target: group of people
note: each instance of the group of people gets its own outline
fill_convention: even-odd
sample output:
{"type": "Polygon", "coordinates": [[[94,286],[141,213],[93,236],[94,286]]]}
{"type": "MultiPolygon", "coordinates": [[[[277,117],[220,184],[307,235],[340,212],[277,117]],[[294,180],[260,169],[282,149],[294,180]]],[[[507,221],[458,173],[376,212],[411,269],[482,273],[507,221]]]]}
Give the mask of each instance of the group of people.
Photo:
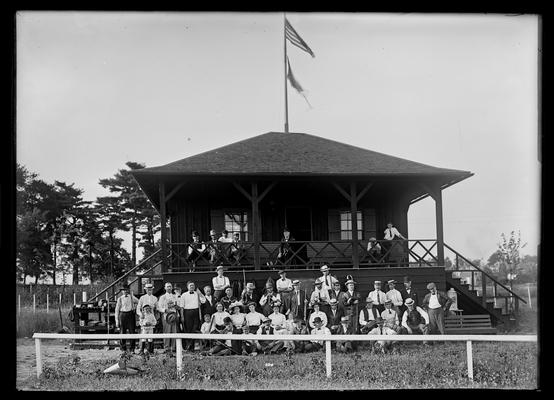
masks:
{"type": "MultiPolygon", "coordinates": [[[[146,293],[138,299],[129,292],[129,287],[123,287],[123,295],[118,298],[116,306],[117,325],[122,333],[133,333],[137,320],[142,333],[151,333],[160,320],[163,333],[187,332],[245,334],[312,334],[314,338],[308,341],[266,340],[204,340],[195,342],[190,339],[185,340],[184,349],[190,351],[204,351],[209,355],[276,353],[285,351],[302,352],[318,351],[323,345],[323,340],[314,336],[339,334],[343,335],[356,334],[383,335],[444,333],[444,319],[452,301],[444,292],[440,292],[432,281],[427,285],[428,293],[421,302],[412,287],[410,277],[404,277],[403,287],[400,291],[396,289],[396,280],[387,280],[388,290],[383,289],[384,283],[378,280],[373,282],[374,288],[364,300],[356,289],[356,283],[349,274],[344,284],[346,291],[335,276],[331,275],[329,267],[324,264],[320,269],[322,275],[315,279],[313,291],[308,296],[300,281],[289,279],[285,270],[278,270],[280,278],[275,281],[268,279],[262,294],[258,296],[254,282],[247,282],[240,296],[235,297],[229,278],[224,275],[224,267],[219,265],[210,285],[206,285],[202,292],[192,281],[188,282],[184,292],[167,281],[164,286],[165,293],[158,298],[152,294],[152,284],[145,284],[146,293]]],[[[372,351],[390,351],[394,343],[392,339],[371,342],[372,351]]],[[[338,352],[348,352],[356,350],[356,343],[352,341],[337,341],[335,347],[338,352]]],[[[164,349],[172,355],[175,350],[175,339],[164,339],[164,349]]],[[[149,343],[143,339],[140,351],[147,354],[153,354],[151,338],[149,343]]],[[[127,348],[126,341],[121,341],[121,350],[134,351],[134,341],[127,348]]]]}
{"type": "Polygon", "coordinates": [[[224,260],[234,264],[239,265],[244,253],[244,245],[240,237],[240,233],[236,232],[231,236],[227,230],[223,230],[219,236],[214,229],[210,229],[210,238],[207,242],[201,241],[198,231],[192,231],[192,242],[187,245],[186,254],[186,260],[190,266],[190,270],[193,272],[198,261],[205,258],[211,265],[216,265],[224,260]]]}

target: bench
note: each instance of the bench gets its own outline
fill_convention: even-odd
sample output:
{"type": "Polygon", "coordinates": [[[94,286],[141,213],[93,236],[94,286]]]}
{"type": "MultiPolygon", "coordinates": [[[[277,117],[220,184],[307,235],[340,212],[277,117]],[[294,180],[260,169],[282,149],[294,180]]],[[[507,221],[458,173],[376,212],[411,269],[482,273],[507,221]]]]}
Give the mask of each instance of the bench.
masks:
{"type": "Polygon", "coordinates": [[[486,314],[476,314],[466,315],[463,314],[459,315],[450,315],[445,318],[445,334],[496,334],[498,329],[492,326],[490,315],[486,314]]]}

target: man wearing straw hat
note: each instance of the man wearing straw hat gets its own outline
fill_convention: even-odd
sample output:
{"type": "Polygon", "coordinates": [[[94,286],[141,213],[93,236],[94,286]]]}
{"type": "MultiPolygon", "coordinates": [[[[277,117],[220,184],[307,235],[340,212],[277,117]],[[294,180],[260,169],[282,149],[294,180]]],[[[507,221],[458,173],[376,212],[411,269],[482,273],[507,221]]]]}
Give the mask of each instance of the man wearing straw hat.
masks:
{"type": "Polygon", "coordinates": [[[403,308],[403,301],[401,293],[395,288],[396,280],[392,279],[387,282],[390,289],[386,293],[386,299],[392,301],[392,308],[397,312],[399,319],[401,316],[401,311],[403,308]]]}
{"type": "Polygon", "coordinates": [[[322,274],[319,278],[322,284],[322,289],[328,292],[329,290],[333,290],[333,286],[335,282],[338,282],[338,279],[331,275],[330,274],[330,270],[329,266],[325,263],[320,268],[320,270],[322,274]]]}

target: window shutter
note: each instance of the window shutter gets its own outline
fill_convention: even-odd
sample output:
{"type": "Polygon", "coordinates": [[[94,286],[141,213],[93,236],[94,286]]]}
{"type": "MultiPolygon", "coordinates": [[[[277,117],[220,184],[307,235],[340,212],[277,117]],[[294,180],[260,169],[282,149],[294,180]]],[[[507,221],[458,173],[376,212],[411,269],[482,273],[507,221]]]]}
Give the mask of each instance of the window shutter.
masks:
{"type": "Polygon", "coordinates": [[[329,241],[335,241],[340,240],[341,236],[340,235],[340,213],[338,209],[328,209],[328,223],[329,241]]]}
{"type": "Polygon", "coordinates": [[[372,208],[368,208],[363,210],[363,222],[365,237],[367,240],[371,237],[376,237],[374,238],[379,239],[377,236],[377,227],[376,210],[372,208]]]}

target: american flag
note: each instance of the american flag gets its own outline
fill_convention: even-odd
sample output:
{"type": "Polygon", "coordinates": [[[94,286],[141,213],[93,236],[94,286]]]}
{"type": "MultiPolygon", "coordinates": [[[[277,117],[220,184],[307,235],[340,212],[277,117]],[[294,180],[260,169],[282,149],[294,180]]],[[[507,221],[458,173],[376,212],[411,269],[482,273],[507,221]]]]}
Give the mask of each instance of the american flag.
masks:
{"type": "Polygon", "coordinates": [[[303,50],[309,54],[313,57],[315,57],[314,53],[306,43],[300,36],[292,26],[289,21],[285,17],[285,34],[286,38],[293,44],[299,48],[303,50]]]}

